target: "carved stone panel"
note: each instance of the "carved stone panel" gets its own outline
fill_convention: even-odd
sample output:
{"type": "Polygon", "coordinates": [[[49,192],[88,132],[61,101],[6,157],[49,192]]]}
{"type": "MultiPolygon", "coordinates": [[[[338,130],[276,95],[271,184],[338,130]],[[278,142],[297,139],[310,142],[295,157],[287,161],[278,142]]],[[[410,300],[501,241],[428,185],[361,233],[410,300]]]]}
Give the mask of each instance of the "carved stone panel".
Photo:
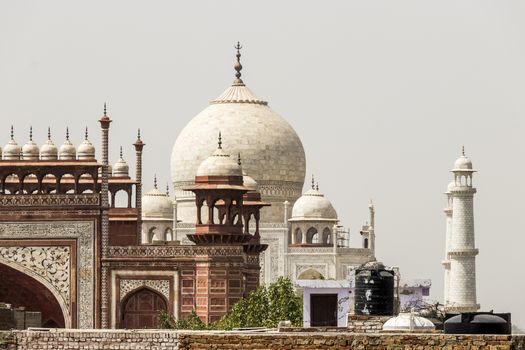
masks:
{"type": "Polygon", "coordinates": [[[158,292],[164,296],[169,301],[170,284],[170,280],[154,280],[132,279],[120,279],[120,300],[124,299],[128,293],[140,287],[145,286],[150,288],[158,292]]]}

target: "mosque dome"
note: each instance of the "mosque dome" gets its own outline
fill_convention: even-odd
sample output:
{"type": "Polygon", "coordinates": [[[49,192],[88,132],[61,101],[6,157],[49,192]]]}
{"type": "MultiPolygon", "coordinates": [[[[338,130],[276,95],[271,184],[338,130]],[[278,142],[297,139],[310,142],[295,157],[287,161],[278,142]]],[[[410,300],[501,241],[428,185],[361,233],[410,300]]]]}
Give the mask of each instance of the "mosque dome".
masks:
{"type": "Polygon", "coordinates": [[[429,320],[423,317],[414,315],[413,313],[400,313],[400,314],[389,319],[383,324],[383,330],[394,331],[430,331],[435,329],[435,325],[429,320]]]}
{"type": "Polygon", "coordinates": [[[313,188],[306,192],[297,200],[293,206],[291,220],[320,220],[336,220],[338,219],[336,211],[329,200],[320,192],[312,187],[313,188]]]}
{"type": "Polygon", "coordinates": [[[67,128],[66,131],[66,138],[64,142],[60,147],[59,152],[59,156],[60,160],[75,160],[76,158],[76,149],[74,145],[71,142],[69,138],[69,132],[67,128]]]}
{"type": "Polygon", "coordinates": [[[87,128],[86,128],[84,141],[78,146],[77,151],[78,159],[81,160],[91,160],[95,159],[95,148],[92,144],[88,139],[88,133],[87,128]]]}
{"type": "Polygon", "coordinates": [[[447,188],[447,192],[445,193],[451,193],[451,192],[456,186],[455,182],[453,181],[452,181],[448,184],[447,188]]]}
{"type": "Polygon", "coordinates": [[[121,146],[120,151],[120,156],[118,160],[115,164],[113,168],[113,172],[112,172],[114,177],[129,177],[129,166],[125,160],[123,159],[122,148],[121,146]]]}
{"type": "Polygon", "coordinates": [[[201,163],[196,172],[196,176],[242,176],[242,170],[238,163],[232,160],[230,156],[224,152],[221,146],[221,138],[219,134],[219,146],[217,150],[210,156],[201,163]]]}
{"type": "Polygon", "coordinates": [[[14,139],[13,127],[11,125],[11,137],[8,143],[4,146],[3,153],[3,159],[6,160],[20,160],[21,148],[14,139]]]}
{"type": "Polygon", "coordinates": [[[464,147],[462,150],[462,155],[455,161],[453,170],[459,170],[457,171],[466,170],[472,170],[473,168],[472,162],[469,158],[465,156],[464,147]]]}
{"type": "Polygon", "coordinates": [[[150,191],[143,195],[142,200],[142,217],[150,219],[152,218],[172,220],[173,218],[173,202],[167,193],[164,193],[158,190],[155,178],[155,184],[154,188],[150,191]]]}
{"type": "Polygon", "coordinates": [[[286,200],[293,202],[301,195],[305,173],[305,155],[302,143],[295,131],[287,121],[269,107],[267,102],[257,97],[240,79],[240,67],[236,66],[238,77],[230,87],[207,107],[190,121],[180,133],[174,144],[171,157],[171,173],[178,205],[178,214],[184,222],[193,222],[195,214],[190,210],[190,206],[194,206],[193,194],[182,189],[194,183],[195,174],[200,165],[215,149],[213,141],[220,130],[224,138],[224,147],[232,154],[241,153],[243,157],[243,168],[258,184],[262,197],[272,204],[271,208],[266,209],[261,221],[272,222],[282,222],[282,203],[286,200]]]}
{"type": "Polygon", "coordinates": [[[38,160],[39,158],[39,148],[37,144],[33,141],[32,136],[32,128],[30,128],[30,136],[28,141],[22,148],[22,158],[25,160],[38,160]]]}
{"type": "Polygon", "coordinates": [[[45,143],[41,146],[40,151],[41,160],[54,160],[58,159],[58,149],[51,139],[50,129],[48,127],[48,138],[45,143]]]}

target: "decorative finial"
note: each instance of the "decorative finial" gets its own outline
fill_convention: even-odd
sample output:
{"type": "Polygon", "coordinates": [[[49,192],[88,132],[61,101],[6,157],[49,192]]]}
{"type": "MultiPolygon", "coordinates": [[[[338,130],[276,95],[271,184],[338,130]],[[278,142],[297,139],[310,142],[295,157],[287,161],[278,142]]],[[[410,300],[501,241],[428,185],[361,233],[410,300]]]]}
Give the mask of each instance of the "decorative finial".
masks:
{"type": "Polygon", "coordinates": [[[50,127],[48,127],[48,140],[51,140],[51,134],[50,127]]]}
{"type": "Polygon", "coordinates": [[[317,181],[316,184],[316,190],[319,191],[319,186],[317,181]]]}
{"type": "Polygon", "coordinates": [[[85,130],[85,140],[88,140],[88,128],[86,125],[85,130]]]}
{"type": "Polygon", "coordinates": [[[155,173],[154,176],[154,188],[157,189],[157,177],[155,173]]]}
{"type": "Polygon", "coordinates": [[[141,139],[141,135],[140,128],[138,130],[137,137],[139,141],[141,139]]]}
{"type": "Polygon", "coordinates": [[[463,144],[462,149],[462,156],[465,156],[465,148],[463,144]]]}
{"type": "Polygon", "coordinates": [[[69,130],[67,126],[66,129],[66,140],[69,140],[69,130]]]}
{"type": "Polygon", "coordinates": [[[221,131],[219,131],[218,138],[218,149],[222,149],[222,138],[221,131]]]}
{"type": "Polygon", "coordinates": [[[313,173],[312,175],[311,186],[312,190],[316,189],[315,188],[315,181],[313,173]]]}
{"type": "Polygon", "coordinates": [[[122,146],[120,146],[120,158],[123,159],[123,155],[122,146]]]}
{"type": "Polygon", "coordinates": [[[108,115],[107,114],[107,105],[105,101],[104,105],[104,109],[103,113],[104,111],[104,116],[108,115]]]}
{"type": "Polygon", "coordinates": [[[235,71],[236,71],[235,75],[236,79],[234,82],[235,85],[242,85],[244,84],[241,78],[241,75],[242,65],[240,62],[240,56],[241,58],[240,50],[243,47],[239,44],[241,43],[239,41],[235,47],[236,51],[237,49],[237,53],[236,55],[237,61],[234,66],[235,71]]]}
{"type": "Polygon", "coordinates": [[[169,185],[167,182],[166,187],[166,195],[169,196],[169,185]]]}
{"type": "Polygon", "coordinates": [[[10,135],[12,141],[14,138],[14,130],[13,125],[11,125],[11,128],[10,135]]]}
{"type": "Polygon", "coordinates": [[[241,157],[240,151],[238,154],[238,165],[241,166],[242,166],[241,157]]]}
{"type": "Polygon", "coordinates": [[[374,206],[373,201],[374,200],[370,199],[369,204],[369,208],[373,208],[374,206]]]}
{"type": "Polygon", "coordinates": [[[33,141],[32,136],[33,136],[32,133],[32,126],[30,126],[29,136],[29,140],[32,141],[33,141]]]}

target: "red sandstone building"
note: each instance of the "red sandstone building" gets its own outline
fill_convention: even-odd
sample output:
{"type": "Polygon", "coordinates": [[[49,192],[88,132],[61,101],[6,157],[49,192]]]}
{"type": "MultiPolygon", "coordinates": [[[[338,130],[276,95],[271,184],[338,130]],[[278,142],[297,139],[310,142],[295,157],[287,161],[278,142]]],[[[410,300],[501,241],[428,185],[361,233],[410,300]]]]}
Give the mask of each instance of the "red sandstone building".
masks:
{"type": "Polygon", "coordinates": [[[50,139],[39,149],[31,139],[22,147],[17,145],[13,136],[4,149],[0,165],[0,301],[42,313],[42,326],[74,328],[156,328],[159,309],[182,318],[194,309],[205,322],[215,321],[225,314],[234,303],[259,285],[259,255],[267,246],[259,243],[259,209],[264,205],[259,194],[244,186],[241,166],[222,150],[220,139],[218,150],[203,162],[196,175],[195,184],[186,189],[196,194],[197,217],[196,232],[188,237],[196,245],[160,244],[141,244],[141,207],[142,189],[141,176],[143,143],[139,135],[134,145],[136,153],[136,179],[130,179],[126,163],[111,172],[108,162],[108,141],[111,121],[105,111],[100,121],[102,136],[102,160],[96,160],[94,147],[87,138],[77,149],[72,145],[68,137],[59,149],[50,139]],[[115,198],[118,191],[127,193],[127,203],[121,208],[115,198]],[[248,224],[253,217],[255,230],[251,235],[248,224]]]}

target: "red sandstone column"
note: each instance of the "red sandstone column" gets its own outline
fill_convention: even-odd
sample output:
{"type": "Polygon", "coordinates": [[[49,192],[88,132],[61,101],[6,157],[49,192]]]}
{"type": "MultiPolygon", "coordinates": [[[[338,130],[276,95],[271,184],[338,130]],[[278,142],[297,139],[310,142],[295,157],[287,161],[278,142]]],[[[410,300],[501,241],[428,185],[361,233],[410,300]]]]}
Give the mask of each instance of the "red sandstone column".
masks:
{"type": "Polygon", "coordinates": [[[136,189],[136,199],[137,221],[137,230],[138,240],[139,244],[142,244],[142,152],[144,145],[146,144],[142,142],[139,128],[136,142],[133,144],[135,148],[136,152],[136,182],[137,180],[136,189]]]}

